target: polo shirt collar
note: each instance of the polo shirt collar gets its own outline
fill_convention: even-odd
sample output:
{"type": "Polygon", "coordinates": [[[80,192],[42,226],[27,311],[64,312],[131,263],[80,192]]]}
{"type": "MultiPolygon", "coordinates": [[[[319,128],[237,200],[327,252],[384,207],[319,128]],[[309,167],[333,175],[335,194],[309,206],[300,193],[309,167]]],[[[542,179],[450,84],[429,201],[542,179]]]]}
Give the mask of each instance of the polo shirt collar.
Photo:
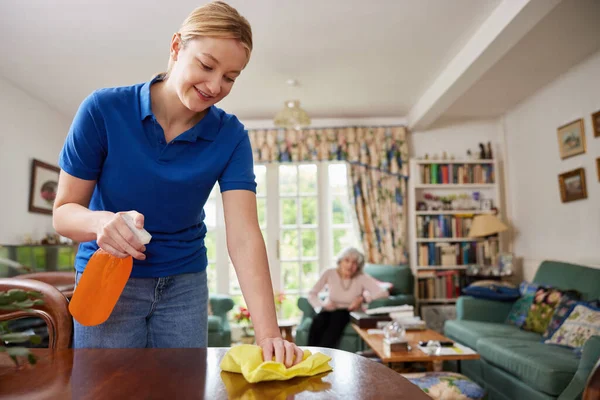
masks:
{"type": "MultiPolygon", "coordinates": [[[[211,141],[214,141],[219,131],[219,124],[220,120],[217,108],[213,105],[208,110],[206,114],[193,128],[179,136],[177,139],[190,142],[195,141],[199,138],[211,141]]],[[[140,116],[141,120],[153,115],[151,107],[150,86],[154,83],[163,79],[164,76],[158,75],[148,82],[144,83],[140,91],[140,116]]]]}
{"type": "Polygon", "coordinates": [[[146,83],[145,82],[140,91],[139,97],[140,103],[140,119],[143,120],[148,117],[153,115],[151,108],[150,86],[155,82],[162,80],[164,76],[161,73],[146,83]]]}

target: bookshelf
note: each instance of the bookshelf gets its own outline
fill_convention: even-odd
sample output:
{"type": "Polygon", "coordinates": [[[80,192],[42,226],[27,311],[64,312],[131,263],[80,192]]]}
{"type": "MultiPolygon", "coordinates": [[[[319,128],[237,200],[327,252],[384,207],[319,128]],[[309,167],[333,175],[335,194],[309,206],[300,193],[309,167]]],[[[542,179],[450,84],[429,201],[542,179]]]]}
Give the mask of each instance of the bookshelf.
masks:
{"type": "Polygon", "coordinates": [[[410,264],[415,280],[416,309],[420,312],[421,305],[453,305],[467,281],[467,274],[471,266],[491,265],[496,262],[496,258],[502,247],[501,239],[498,235],[484,239],[467,237],[473,218],[478,215],[497,213],[502,216],[498,178],[498,166],[496,160],[434,160],[410,159],[411,177],[409,181],[408,211],[410,264]]]}

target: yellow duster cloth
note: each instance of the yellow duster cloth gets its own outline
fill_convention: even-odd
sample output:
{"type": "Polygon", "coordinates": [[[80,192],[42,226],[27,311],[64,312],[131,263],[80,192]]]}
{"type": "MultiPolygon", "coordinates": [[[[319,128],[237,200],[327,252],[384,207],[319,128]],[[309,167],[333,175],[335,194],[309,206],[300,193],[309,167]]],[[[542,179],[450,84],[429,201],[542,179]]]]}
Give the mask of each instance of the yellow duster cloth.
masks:
{"type": "Polygon", "coordinates": [[[221,362],[221,369],[228,372],[241,373],[248,382],[253,383],[265,381],[286,380],[300,376],[312,376],[333,370],[329,363],[332,358],[321,353],[312,354],[309,350],[304,350],[303,361],[287,369],[283,363],[272,361],[263,361],[262,352],[262,347],[255,345],[244,344],[235,346],[228,350],[221,362]]]}

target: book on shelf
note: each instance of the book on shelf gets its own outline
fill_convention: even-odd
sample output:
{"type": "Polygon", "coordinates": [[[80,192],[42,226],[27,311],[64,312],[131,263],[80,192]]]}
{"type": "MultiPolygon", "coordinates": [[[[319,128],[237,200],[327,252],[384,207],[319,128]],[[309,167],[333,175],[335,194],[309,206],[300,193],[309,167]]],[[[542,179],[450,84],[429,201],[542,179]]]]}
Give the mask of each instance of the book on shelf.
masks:
{"type": "Polygon", "coordinates": [[[464,286],[465,280],[464,276],[457,270],[448,270],[446,271],[418,271],[418,290],[419,298],[424,300],[439,299],[454,299],[460,296],[463,285],[464,286]]]}
{"type": "Polygon", "coordinates": [[[472,242],[450,243],[422,243],[417,246],[417,264],[422,267],[431,266],[451,266],[455,265],[466,266],[471,264],[475,264],[483,266],[488,265],[497,265],[499,253],[499,243],[497,237],[491,237],[482,241],[472,242]]]}
{"type": "Polygon", "coordinates": [[[473,218],[473,214],[467,214],[463,215],[435,215],[417,216],[416,221],[418,238],[463,238],[467,237],[472,224],[473,218]]]}
{"type": "Polygon", "coordinates": [[[494,169],[493,164],[444,164],[442,160],[440,163],[436,163],[420,165],[420,171],[421,183],[426,184],[489,184],[494,183],[494,169]]]}

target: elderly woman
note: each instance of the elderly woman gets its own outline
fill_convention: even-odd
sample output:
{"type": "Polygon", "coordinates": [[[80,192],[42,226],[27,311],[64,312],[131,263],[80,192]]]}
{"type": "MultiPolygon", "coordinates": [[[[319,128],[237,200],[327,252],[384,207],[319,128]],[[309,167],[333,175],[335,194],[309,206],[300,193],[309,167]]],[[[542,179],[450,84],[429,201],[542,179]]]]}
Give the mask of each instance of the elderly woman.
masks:
{"type": "Polygon", "coordinates": [[[364,255],[357,249],[350,247],[341,251],[337,258],[337,268],[331,268],[324,271],[318,282],[314,285],[309,294],[309,301],[318,314],[314,317],[309,334],[309,346],[336,348],[345,327],[350,320],[350,312],[359,309],[366,300],[362,294],[368,291],[369,301],[379,298],[389,296],[388,291],[380,287],[375,279],[363,273],[364,255]],[[319,298],[319,293],[326,285],[328,289],[327,297],[323,302],[319,298]]]}

